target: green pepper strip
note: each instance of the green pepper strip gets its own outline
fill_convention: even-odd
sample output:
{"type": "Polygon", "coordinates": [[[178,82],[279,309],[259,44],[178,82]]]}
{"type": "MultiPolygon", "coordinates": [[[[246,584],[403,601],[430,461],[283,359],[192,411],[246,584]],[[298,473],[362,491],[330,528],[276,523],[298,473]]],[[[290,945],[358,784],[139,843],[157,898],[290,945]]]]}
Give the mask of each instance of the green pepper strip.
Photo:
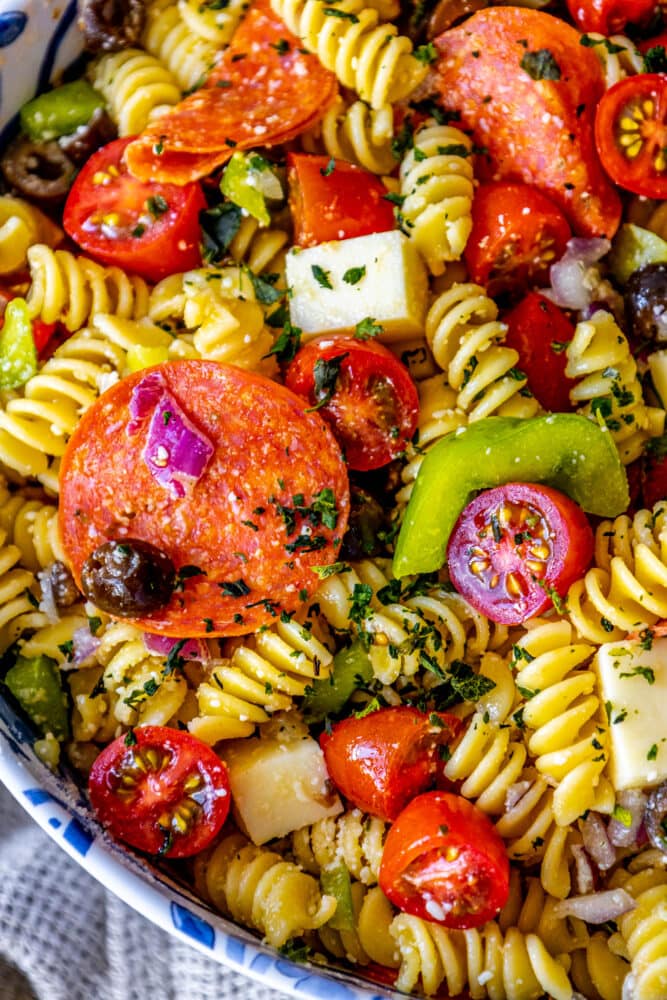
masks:
{"type": "Polygon", "coordinates": [[[336,911],[328,922],[328,926],[339,931],[354,931],[355,924],[352,898],[350,873],[344,863],[321,870],[320,879],[322,892],[335,898],[337,902],[336,911]]]}
{"type": "Polygon", "coordinates": [[[608,263],[611,271],[615,278],[624,285],[634,272],[650,264],[667,263],[667,242],[655,233],[642,228],[633,224],[626,224],[620,228],[614,239],[612,249],[608,257],[608,263]]]}
{"type": "Polygon", "coordinates": [[[20,113],[20,120],[22,131],[35,141],[48,141],[66,135],[71,135],[80,127],[88,123],[97,109],[105,107],[105,99],[84,80],[76,80],[42,94],[22,107],[20,113]]]}
{"type": "Polygon", "coordinates": [[[55,660],[43,655],[33,658],[26,658],[19,656],[15,664],[6,674],[5,683],[22,709],[43,735],[50,733],[59,741],[67,740],[70,734],[66,698],[61,686],[61,673],[55,660]]]}
{"type": "Polygon", "coordinates": [[[10,301],[6,308],[3,327],[0,333],[0,389],[14,389],[24,384],[37,372],[37,356],[33,336],[31,320],[25,300],[17,298],[10,301]]]}
{"type": "Polygon", "coordinates": [[[357,640],[349,646],[339,651],[334,657],[332,672],[328,678],[314,681],[305,694],[302,705],[303,712],[310,723],[323,720],[325,716],[337,714],[359,686],[359,680],[367,684],[374,676],[368,654],[361,641],[357,640]]]}
{"type": "Polygon", "coordinates": [[[252,169],[248,158],[242,153],[234,153],[224,171],[220,187],[222,194],[232,202],[244,210],[259,221],[263,226],[268,226],[271,220],[263,193],[256,184],[257,171],[252,169]]]}
{"type": "Polygon", "coordinates": [[[444,564],[449,538],[458,517],[476,491],[512,482],[544,482],[564,492],[587,512],[613,518],[627,509],[629,498],[626,474],[608,430],[582,416],[573,414],[551,414],[530,419],[492,417],[475,422],[463,430],[447,435],[430,450],[421,465],[398,538],[393,563],[394,575],[398,578],[411,574],[436,571],[444,564]]]}

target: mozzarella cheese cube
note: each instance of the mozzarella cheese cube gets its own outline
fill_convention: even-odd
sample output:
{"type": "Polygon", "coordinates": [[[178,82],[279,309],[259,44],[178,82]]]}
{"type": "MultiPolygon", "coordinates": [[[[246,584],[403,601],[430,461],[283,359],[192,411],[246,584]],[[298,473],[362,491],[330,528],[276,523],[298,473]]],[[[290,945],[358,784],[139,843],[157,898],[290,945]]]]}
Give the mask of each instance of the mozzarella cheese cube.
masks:
{"type": "Polygon", "coordinates": [[[231,741],[222,747],[220,754],[228,766],[234,813],[239,825],[256,845],[260,845],[324,818],[338,815],[343,809],[340,799],[332,787],[318,742],[307,735],[292,739],[276,738],[253,738],[231,741]]]}
{"type": "Polygon", "coordinates": [[[423,333],[428,287],[426,268],[414,246],[404,234],[396,230],[339,241],[326,242],[307,249],[295,248],[288,253],[286,264],[287,283],[290,290],[290,318],[293,325],[301,329],[305,340],[322,333],[353,332],[358,323],[369,317],[383,326],[384,333],[378,338],[386,343],[423,333]]]}
{"type": "Polygon", "coordinates": [[[608,715],[611,744],[611,758],[612,780],[617,790],[658,785],[667,779],[667,638],[652,638],[648,629],[645,638],[605,644],[600,647],[595,661],[600,681],[602,699],[608,715]]]}

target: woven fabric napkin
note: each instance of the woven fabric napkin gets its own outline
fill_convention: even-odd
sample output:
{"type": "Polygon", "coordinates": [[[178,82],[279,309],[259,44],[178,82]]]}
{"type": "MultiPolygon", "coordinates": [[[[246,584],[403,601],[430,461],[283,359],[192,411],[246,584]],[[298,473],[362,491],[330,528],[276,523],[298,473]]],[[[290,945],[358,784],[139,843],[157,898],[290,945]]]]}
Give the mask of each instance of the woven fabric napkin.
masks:
{"type": "Polygon", "coordinates": [[[233,1000],[288,1000],[286,995],[256,983],[213,962],[150,923],[111,894],[72,861],[30,818],[0,785],[0,1000],[233,1000]]]}

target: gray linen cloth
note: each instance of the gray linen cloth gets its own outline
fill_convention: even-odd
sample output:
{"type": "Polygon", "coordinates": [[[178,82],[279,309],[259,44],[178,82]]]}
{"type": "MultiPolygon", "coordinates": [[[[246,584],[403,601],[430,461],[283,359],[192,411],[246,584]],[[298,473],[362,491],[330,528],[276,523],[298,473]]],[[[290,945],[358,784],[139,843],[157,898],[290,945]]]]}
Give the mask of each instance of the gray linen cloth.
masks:
{"type": "Polygon", "coordinates": [[[0,787],[0,1000],[233,1000],[288,1000],[286,995],[256,983],[213,962],[149,922],[112,895],[73,862],[30,818],[4,788],[0,787]]]}

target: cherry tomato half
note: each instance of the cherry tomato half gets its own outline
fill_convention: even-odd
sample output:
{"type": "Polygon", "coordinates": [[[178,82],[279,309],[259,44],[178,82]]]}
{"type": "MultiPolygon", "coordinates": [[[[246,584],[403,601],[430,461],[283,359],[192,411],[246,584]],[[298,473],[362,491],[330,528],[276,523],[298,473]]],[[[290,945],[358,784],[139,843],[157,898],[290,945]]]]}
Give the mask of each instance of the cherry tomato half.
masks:
{"type": "Polygon", "coordinates": [[[226,767],[211,748],[187,732],[159,726],[144,726],[131,730],[132,737],[121,736],[105,748],[93,764],[89,780],[90,800],[100,821],[114,837],[148,853],[171,857],[187,857],[200,852],[212,841],[224,823],[230,807],[230,789],[226,767]]]}
{"type": "Polygon", "coordinates": [[[427,714],[409,706],[382,708],[361,718],[351,717],[334,725],[331,732],[321,734],[320,743],[330,777],[342,794],[359,809],[386,820],[394,820],[409,800],[434,782],[438,765],[437,748],[450,743],[460,728],[460,720],[448,714],[438,713],[427,714]]]}
{"type": "Polygon", "coordinates": [[[503,318],[509,327],[505,343],[519,353],[518,367],[525,372],[534,395],[545,409],[555,412],[568,412],[573,410],[569,393],[576,382],[565,375],[566,361],[566,348],[574,333],[574,327],[562,311],[554,303],[532,290],[503,318]]]}
{"type": "Polygon", "coordinates": [[[403,810],[390,829],[385,842],[379,874],[380,887],[391,902],[407,913],[451,928],[464,929],[480,926],[496,915],[506,902],[509,894],[509,861],[501,838],[485,814],[465,798],[448,792],[434,791],[417,796],[403,810]]]}
{"type": "Polygon", "coordinates": [[[392,204],[384,198],[387,192],[379,178],[363,169],[341,160],[332,161],[329,157],[293,153],[288,156],[289,199],[293,217],[295,242],[300,246],[312,246],[322,242],[350,238],[393,229],[395,225],[392,204]]]}
{"type": "Polygon", "coordinates": [[[593,533],[586,516],[579,506],[562,493],[544,485],[529,483],[510,483],[481,493],[464,509],[455,526],[448,545],[449,573],[456,589],[478,610],[494,621],[505,624],[518,624],[541,612],[567,593],[569,586],[584,573],[592,558],[594,542],[593,533]]]}
{"type": "Polygon", "coordinates": [[[287,369],[285,383],[289,389],[309,401],[329,424],[343,450],[349,468],[360,471],[376,469],[388,463],[403,451],[416,429],[419,405],[417,390],[406,367],[382,344],[367,341],[363,342],[351,337],[327,337],[312,340],[299,351],[287,369]]]}
{"type": "Polygon", "coordinates": [[[656,7],[656,0],[567,0],[567,7],[578,28],[583,32],[597,32],[608,35],[623,31],[627,23],[635,23],[649,19],[656,7]]]}
{"type": "Polygon", "coordinates": [[[530,185],[519,183],[496,182],[480,185],[476,191],[472,209],[473,226],[464,254],[471,279],[487,287],[488,294],[494,296],[501,292],[522,290],[531,286],[548,283],[548,268],[564,254],[571,232],[570,227],[562,212],[545,194],[530,185]]]}
{"type": "Polygon", "coordinates": [[[117,266],[156,282],[167,275],[197,267],[201,264],[199,212],[207,207],[200,184],[192,183],[181,186],[140,181],[131,175],[124,163],[123,154],[131,138],[122,138],[114,141],[98,150],[83,166],[70,191],[64,208],[63,225],[69,236],[90,256],[103,263],[117,266]]]}
{"type": "Polygon", "coordinates": [[[652,73],[629,76],[617,83],[605,93],[598,107],[595,122],[595,138],[600,159],[609,176],[620,186],[636,194],[658,199],[667,198],[667,74],[652,73]]]}

